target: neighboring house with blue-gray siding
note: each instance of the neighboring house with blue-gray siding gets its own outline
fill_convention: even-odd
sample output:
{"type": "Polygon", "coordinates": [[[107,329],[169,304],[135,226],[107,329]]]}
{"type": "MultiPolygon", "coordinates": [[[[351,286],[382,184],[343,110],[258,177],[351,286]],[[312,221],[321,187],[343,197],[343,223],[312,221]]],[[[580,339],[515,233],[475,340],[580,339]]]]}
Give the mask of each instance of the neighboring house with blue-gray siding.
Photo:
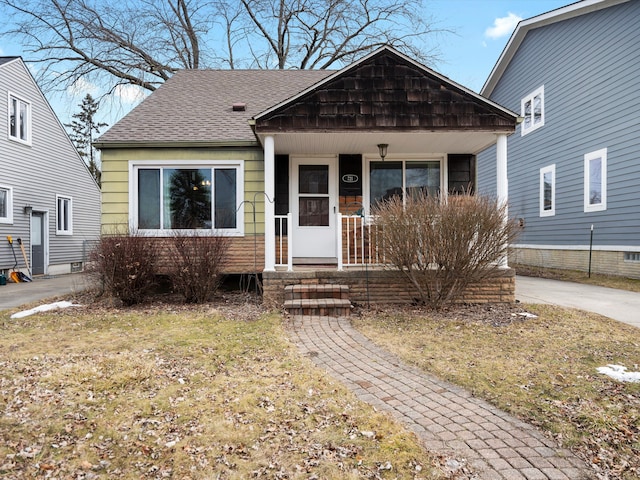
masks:
{"type": "MultiPolygon", "coordinates": [[[[515,134],[508,138],[508,192],[510,215],[519,219],[522,226],[521,234],[513,249],[512,263],[561,268],[587,270],[591,251],[591,271],[640,278],[640,94],[640,0],[585,0],[520,22],[481,91],[482,95],[521,114],[522,120],[515,134]]],[[[478,190],[487,194],[495,191],[494,147],[478,155],[478,190]]]]}
{"type": "Polygon", "coordinates": [[[18,240],[22,241],[32,274],[59,274],[81,269],[86,258],[87,245],[96,240],[100,233],[100,190],[21,57],[0,57],[0,114],[4,120],[0,122],[0,272],[8,276],[16,263],[7,237],[11,237],[17,258],[18,269],[28,273],[18,240]]]}

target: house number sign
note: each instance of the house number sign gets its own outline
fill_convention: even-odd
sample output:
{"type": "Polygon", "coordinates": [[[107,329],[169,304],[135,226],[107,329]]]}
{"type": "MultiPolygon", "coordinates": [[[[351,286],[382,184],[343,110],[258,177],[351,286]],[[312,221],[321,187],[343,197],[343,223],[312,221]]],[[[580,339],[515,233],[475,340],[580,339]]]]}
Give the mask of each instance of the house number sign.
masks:
{"type": "Polygon", "coordinates": [[[357,183],[359,179],[358,175],[352,174],[346,174],[342,176],[342,181],[345,183],[357,183]]]}

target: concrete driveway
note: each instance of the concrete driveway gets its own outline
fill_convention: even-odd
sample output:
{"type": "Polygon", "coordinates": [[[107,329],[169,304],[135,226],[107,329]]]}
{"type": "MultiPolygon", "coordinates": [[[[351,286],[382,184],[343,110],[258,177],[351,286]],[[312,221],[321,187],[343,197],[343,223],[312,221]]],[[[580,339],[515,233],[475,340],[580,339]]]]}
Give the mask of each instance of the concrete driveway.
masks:
{"type": "Polygon", "coordinates": [[[0,310],[14,309],[23,305],[54,297],[65,295],[87,289],[86,276],[80,273],[78,274],[69,274],[50,277],[35,277],[32,282],[22,283],[8,283],[0,287],[0,310]]]}
{"type": "Polygon", "coordinates": [[[533,303],[552,304],[594,312],[625,323],[640,327],[640,293],[631,292],[620,290],[583,284],[531,277],[516,276],[516,299],[524,303],[533,303]]]}

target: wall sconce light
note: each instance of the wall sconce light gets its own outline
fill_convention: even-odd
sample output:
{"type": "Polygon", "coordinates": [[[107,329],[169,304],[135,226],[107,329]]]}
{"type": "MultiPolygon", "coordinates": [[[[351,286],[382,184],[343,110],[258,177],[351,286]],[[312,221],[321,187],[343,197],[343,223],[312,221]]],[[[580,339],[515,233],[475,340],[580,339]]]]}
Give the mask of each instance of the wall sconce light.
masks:
{"type": "Polygon", "coordinates": [[[385,157],[386,157],[388,148],[388,144],[378,144],[377,146],[379,150],[379,155],[382,161],[384,161],[385,157]]]}
{"type": "Polygon", "coordinates": [[[23,208],[24,214],[27,215],[31,215],[33,209],[31,205],[25,205],[23,208]]]}

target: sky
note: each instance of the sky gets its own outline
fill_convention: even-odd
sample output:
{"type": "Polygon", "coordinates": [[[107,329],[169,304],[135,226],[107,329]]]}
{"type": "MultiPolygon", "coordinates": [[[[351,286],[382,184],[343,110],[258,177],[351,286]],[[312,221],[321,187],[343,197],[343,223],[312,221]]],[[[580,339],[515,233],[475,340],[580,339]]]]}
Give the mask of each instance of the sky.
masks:
{"type": "MultiPolygon", "coordinates": [[[[529,18],[571,4],[573,0],[425,0],[425,6],[434,23],[434,27],[443,31],[433,37],[439,51],[439,61],[430,67],[452,80],[474,91],[479,92],[507,43],[511,34],[520,20],[529,18]]],[[[73,91],[69,90],[63,94],[44,92],[62,123],[70,123],[72,114],[78,112],[81,99],[88,93],[97,94],[90,85],[79,84],[73,91]]],[[[100,114],[100,120],[112,125],[140,101],[140,96],[132,89],[120,89],[116,94],[119,101],[102,104],[100,114]]],[[[0,55],[21,55],[28,60],[28,54],[21,49],[19,44],[4,42],[0,44],[0,55]]]]}

